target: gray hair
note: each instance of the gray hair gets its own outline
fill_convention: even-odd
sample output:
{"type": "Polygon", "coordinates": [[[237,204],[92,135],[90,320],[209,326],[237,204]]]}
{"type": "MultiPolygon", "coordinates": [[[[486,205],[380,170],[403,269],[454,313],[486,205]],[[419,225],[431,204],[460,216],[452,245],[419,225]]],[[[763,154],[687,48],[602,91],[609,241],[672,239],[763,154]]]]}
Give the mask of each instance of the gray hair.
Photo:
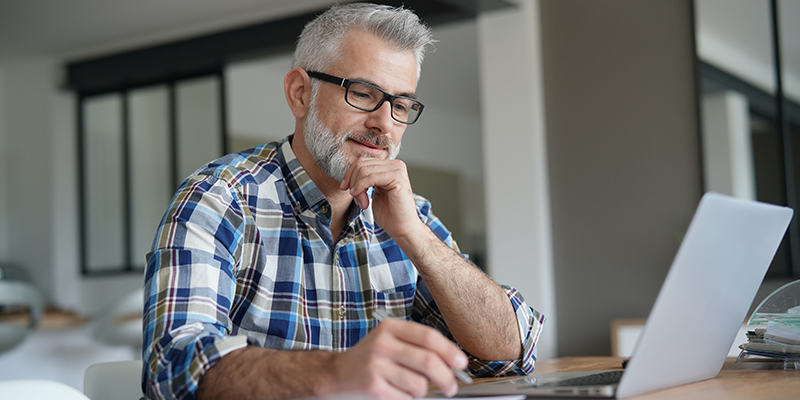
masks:
{"type": "Polygon", "coordinates": [[[430,28],[420,21],[419,17],[411,10],[401,7],[397,8],[389,6],[364,3],[334,5],[305,26],[299,38],[292,65],[306,70],[323,72],[332,64],[340,60],[341,54],[340,49],[344,35],[351,29],[360,29],[375,35],[389,44],[399,51],[412,51],[417,64],[417,79],[419,79],[423,57],[427,47],[435,42],[430,28]]]}

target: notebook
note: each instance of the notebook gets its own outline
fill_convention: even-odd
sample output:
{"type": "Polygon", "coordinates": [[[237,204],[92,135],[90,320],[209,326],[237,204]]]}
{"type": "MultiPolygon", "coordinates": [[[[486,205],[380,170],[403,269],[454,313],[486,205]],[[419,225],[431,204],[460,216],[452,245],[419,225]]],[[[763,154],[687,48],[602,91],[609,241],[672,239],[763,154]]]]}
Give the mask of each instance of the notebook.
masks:
{"type": "Polygon", "coordinates": [[[623,398],[715,377],[721,369],[731,346],[783,237],[793,212],[790,208],[739,199],[708,192],[701,200],[677,253],[626,368],[614,371],[568,372],[530,375],[509,380],[466,386],[459,389],[458,397],[523,394],[529,397],[546,396],[623,398]],[[592,384],[576,384],[567,380],[605,373],[611,374],[611,381],[597,381],[592,384]],[[690,341],[679,331],[690,326],[695,332],[690,341]]]}

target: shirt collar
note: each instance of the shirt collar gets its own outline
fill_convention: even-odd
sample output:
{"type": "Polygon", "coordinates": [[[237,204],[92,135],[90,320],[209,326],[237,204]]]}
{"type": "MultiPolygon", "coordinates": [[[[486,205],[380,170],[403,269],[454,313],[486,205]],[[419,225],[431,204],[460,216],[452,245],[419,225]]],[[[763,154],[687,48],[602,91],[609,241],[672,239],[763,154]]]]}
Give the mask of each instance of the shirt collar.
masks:
{"type": "MultiPolygon", "coordinates": [[[[286,186],[287,192],[296,215],[300,215],[310,208],[330,221],[331,215],[330,204],[297,159],[291,147],[292,135],[282,140],[281,144],[277,149],[277,159],[282,161],[280,165],[286,186]]],[[[347,225],[351,224],[360,216],[365,214],[353,201],[348,214],[347,225]]],[[[373,187],[366,191],[371,200],[373,193],[373,187]]],[[[367,210],[371,217],[371,202],[367,210]]],[[[373,224],[369,224],[370,230],[373,224]]]]}
{"type": "MultiPolygon", "coordinates": [[[[286,185],[287,193],[297,214],[300,214],[313,207],[318,212],[323,205],[329,209],[330,207],[326,198],[309,176],[296,157],[291,147],[291,141],[292,135],[284,140],[277,150],[277,157],[283,161],[280,166],[286,185]]],[[[323,214],[329,215],[329,211],[323,214]]]]}

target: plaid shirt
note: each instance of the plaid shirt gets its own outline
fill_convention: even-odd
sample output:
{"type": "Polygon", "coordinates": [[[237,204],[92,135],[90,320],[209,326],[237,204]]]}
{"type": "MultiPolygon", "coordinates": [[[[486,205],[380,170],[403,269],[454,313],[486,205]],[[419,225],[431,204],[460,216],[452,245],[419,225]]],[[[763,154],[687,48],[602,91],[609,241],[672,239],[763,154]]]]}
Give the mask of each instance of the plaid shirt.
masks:
{"type": "MultiPolygon", "coordinates": [[[[330,230],[330,205],[296,159],[288,138],[243,152],[227,155],[199,169],[181,185],[161,222],[146,266],[143,355],[143,388],[149,399],[193,398],[201,376],[225,354],[249,344],[279,349],[314,349],[342,351],[352,347],[376,325],[371,311],[381,307],[395,316],[428,324],[453,339],[430,293],[412,263],[392,239],[375,223],[370,209],[351,208],[347,224],[338,241],[334,243],[330,230]]],[[[524,352],[521,360],[486,362],[470,356],[470,370],[474,375],[529,374],[534,368],[535,348],[545,317],[526,305],[517,290],[503,286],[516,312],[524,352]]],[[[416,196],[419,217],[449,246],[458,251],[455,241],[431,211],[429,202],[416,196]]]]}

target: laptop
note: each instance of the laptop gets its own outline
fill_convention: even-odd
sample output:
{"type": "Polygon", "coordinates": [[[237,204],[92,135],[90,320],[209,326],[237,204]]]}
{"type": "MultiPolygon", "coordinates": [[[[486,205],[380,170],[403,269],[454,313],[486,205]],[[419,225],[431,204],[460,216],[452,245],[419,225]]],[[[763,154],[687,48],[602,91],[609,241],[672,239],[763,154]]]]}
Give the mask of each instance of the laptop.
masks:
{"type": "Polygon", "coordinates": [[[742,323],[790,222],[793,212],[790,208],[739,199],[714,193],[706,193],[701,200],[625,370],[577,372],[560,372],[525,376],[508,380],[461,387],[457,396],[522,395],[529,397],[579,397],[624,398],[648,392],[712,378],[719,373],[742,323]],[[681,334],[684,328],[691,328],[692,335],[681,334]]]}

